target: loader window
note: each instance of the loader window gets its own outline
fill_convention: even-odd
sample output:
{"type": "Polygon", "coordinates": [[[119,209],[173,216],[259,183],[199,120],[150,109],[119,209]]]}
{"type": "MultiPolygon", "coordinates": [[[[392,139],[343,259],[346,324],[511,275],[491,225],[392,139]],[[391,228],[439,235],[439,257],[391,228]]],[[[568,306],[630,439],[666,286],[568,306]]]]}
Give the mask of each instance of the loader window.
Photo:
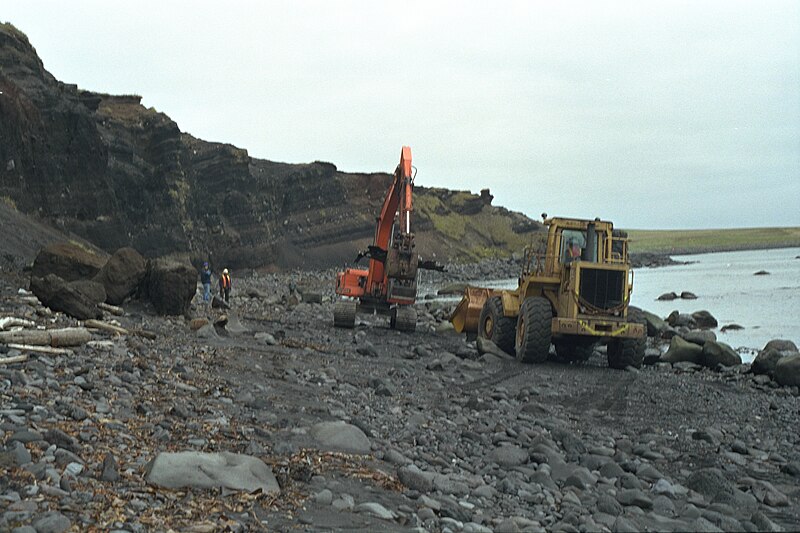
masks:
{"type": "Polygon", "coordinates": [[[583,231],[575,230],[568,230],[566,229],[562,231],[561,240],[561,248],[560,255],[562,264],[566,264],[584,258],[586,246],[586,236],[583,231]]]}

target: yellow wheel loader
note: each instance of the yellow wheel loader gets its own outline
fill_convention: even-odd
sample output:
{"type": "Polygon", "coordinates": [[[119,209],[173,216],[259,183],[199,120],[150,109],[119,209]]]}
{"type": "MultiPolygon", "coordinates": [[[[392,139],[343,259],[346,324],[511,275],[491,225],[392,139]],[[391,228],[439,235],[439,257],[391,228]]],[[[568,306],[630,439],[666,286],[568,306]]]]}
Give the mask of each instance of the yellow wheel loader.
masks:
{"type": "Polygon", "coordinates": [[[644,317],[640,310],[629,306],[633,285],[633,274],[628,259],[628,243],[625,233],[613,229],[612,221],[549,217],[542,215],[548,230],[546,240],[538,248],[526,247],[521,275],[516,290],[503,290],[468,287],[450,319],[457,331],[490,339],[500,348],[526,363],[542,362],[547,358],[553,344],[558,358],[567,361],[579,361],[588,359],[599,342],[607,343],[608,365],[613,368],[640,367],[644,356],[646,329],[644,317]]]}

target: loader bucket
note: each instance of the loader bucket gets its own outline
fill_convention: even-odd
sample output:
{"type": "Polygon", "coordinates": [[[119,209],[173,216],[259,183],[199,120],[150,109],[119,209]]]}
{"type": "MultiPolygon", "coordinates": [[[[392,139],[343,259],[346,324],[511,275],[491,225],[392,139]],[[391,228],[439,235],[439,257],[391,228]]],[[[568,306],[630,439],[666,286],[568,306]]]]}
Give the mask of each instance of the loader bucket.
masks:
{"type": "Polygon", "coordinates": [[[455,330],[460,333],[464,332],[469,333],[477,332],[480,315],[482,309],[485,302],[494,292],[492,289],[473,287],[467,287],[461,300],[450,317],[450,321],[453,325],[455,330]]]}

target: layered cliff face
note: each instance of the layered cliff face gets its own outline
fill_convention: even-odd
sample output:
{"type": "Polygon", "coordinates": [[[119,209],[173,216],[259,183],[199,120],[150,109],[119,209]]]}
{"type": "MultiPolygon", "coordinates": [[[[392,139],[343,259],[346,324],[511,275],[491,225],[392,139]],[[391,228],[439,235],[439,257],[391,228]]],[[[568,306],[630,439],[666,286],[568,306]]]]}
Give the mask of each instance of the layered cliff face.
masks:
{"type": "MultiPolygon", "coordinates": [[[[0,198],[23,213],[32,214],[64,230],[71,231],[108,250],[130,245],[148,256],[182,253],[235,267],[280,266],[328,266],[350,259],[371,240],[377,214],[392,175],[341,173],[331,163],[288,164],[250,158],[246,151],[229,145],[202,141],[185,133],[165,114],[143,107],[138,96],[115,96],[88,92],[60,82],[47,72],[25,36],[7,23],[0,26],[0,198]]],[[[420,254],[442,260],[472,259],[515,252],[528,243],[541,226],[522,215],[491,206],[491,195],[416,187],[414,220],[420,254]]]]}

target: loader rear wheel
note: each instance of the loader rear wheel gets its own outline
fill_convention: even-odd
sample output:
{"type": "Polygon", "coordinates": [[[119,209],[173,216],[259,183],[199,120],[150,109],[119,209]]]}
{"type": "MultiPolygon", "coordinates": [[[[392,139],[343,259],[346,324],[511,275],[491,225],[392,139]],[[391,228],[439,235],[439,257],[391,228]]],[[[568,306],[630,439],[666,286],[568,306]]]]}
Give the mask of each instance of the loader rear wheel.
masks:
{"type": "Polygon", "coordinates": [[[542,297],[529,297],[523,301],[517,321],[515,346],[517,360],[526,363],[537,363],[545,361],[548,356],[551,343],[552,309],[549,301],[542,297]]]}
{"type": "Polygon", "coordinates": [[[482,308],[478,325],[478,336],[490,340],[502,350],[508,353],[513,353],[516,322],[514,318],[504,316],[503,310],[502,299],[500,296],[495,296],[486,300],[482,308]]]}
{"type": "Polygon", "coordinates": [[[554,343],[558,359],[564,362],[582,362],[587,360],[593,355],[596,342],[594,339],[572,339],[563,339],[554,343]]]}
{"type": "Polygon", "coordinates": [[[355,324],[355,319],[357,308],[357,302],[353,300],[340,300],[335,303],[334,310],[334,326],[344,328],[353,328],[355,324]]]}
{"type": "Polygon", "coordinates": [[[398,331],[409,332],[414,332],[416,328],[417,313],[413,306],[408,305],[406,306],[398,306],[393,308],[390,320],[390,326],[398,331]]]}
{"type": "MultiPolygon", "coordinates": [[[[643,362],[646,343],[646,336],[638,338],[612,339],[608,344],[607,349],[608,363],[609,367],[616,369],[624,369],[629,366],[636,368],[640,368],[643,362]]],[[[629,307],[627,321],[632,322],[646,324],[646,320],[641,310],[634,307],[629,307]]]]}

